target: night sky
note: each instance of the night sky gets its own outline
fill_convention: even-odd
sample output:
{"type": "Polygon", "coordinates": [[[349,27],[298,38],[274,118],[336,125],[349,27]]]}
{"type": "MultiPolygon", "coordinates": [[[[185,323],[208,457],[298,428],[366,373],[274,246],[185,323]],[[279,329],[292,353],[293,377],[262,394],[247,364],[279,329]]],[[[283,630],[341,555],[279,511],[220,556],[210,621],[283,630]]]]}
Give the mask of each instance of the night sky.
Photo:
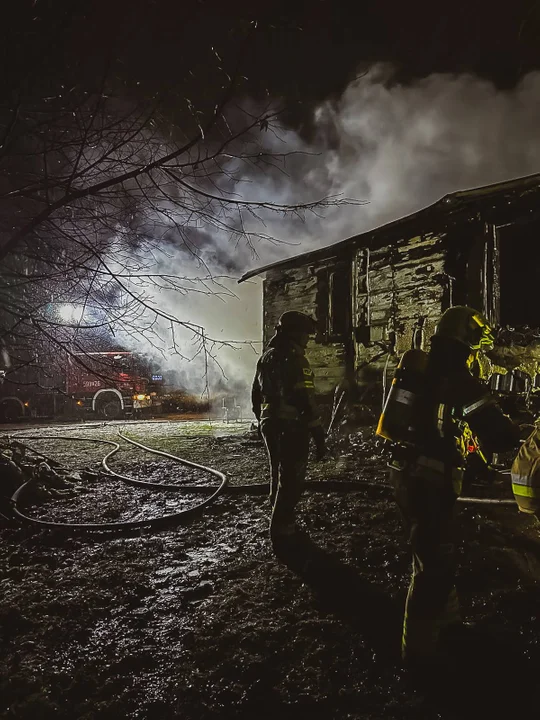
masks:
{"type": "Polygon", "coordinates": [[[490,0],[444,4],[419,0],[412,2],[345,3],[328,0],[305,2],[263,2],[200,0],[188,3],[167,0],[78,2],[74,0],[12,0],[4,4],[3,41],[3,82],[8,93],[30,80],[46,87],[65,80],[96,85],[110,67],[129,93],[153,94],[167,91],[170,110],[177,113],[181,104],[177,95],[187,95],[200,109],[215,98],[224,77],[217,71],[216,50],[227,72],[239,69],[238,93],[261,99],[266,93],[286,100],[289,123],[309,134],[310,110],[315,104],[342,91],[351,80],[375,62],[386,61],[397,67],[396,81],[409,81],[435,72],[456,73],[470,72],[494,81],[499,87],[510,88],[527,72],[540,66],[540,3],[528,0],[507,3],[498,10],[490,0]]]}

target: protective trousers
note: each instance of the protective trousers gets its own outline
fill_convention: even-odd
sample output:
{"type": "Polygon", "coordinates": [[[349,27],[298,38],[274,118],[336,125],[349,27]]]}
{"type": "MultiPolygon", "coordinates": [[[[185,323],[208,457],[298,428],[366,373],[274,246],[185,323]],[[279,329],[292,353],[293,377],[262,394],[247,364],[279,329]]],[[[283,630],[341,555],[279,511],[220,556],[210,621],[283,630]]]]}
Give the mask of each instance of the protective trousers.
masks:
{"type": "Polygon", "coordinates": [[[262,421],[261,426],[261,432],[266,446],[270,468],[270,499],[272,510],[270,527],[271,535],[294,529],[295,517],[295,508],[301,496],[306,476],[309,448],[309,429],[300,422],[270,418],[262,421]]]}
{"type": "Polygon", "coordinates": [[[441,474],[416,474],[417,468],[399,471],[392,468],[390,478],[394,487],[396,502],[400,509],[412,551],[412,573],[405,608],[402,642],[402,656],[405,661],[427,661],[435,655],[441,629],[461,621],[458,598],[455,586],[456,558],[453,537],[453,516],[457,496],[450,480],[441,474]]]}

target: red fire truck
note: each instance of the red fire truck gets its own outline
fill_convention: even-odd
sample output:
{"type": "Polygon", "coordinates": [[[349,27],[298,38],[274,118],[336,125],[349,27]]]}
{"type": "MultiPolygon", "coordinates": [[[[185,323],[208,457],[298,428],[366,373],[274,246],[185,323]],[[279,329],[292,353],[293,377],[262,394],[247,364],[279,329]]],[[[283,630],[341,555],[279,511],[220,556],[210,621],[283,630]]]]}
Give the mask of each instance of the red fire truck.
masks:
{"type": "Polygon", "coordinates": [[[77,353],[69,358],[66,382],[66,394],[74,400],[80,412],[107,419],[115,419],[127,416],[133,417],[144,416],[161,412],[161,391],[163,384],[163,376],[154,371],[150,363],[135,353],[128,351],[104,351],[100,352],[77,353]]]}
{"type": "Polygon", "coordinates": [[[161,397],[163,386],[163,376],[149,361],[134,352],[122,350],[67,354],[62,353],[54,364],[30,364],[13,372],[6,370],[0,389],[0,421],[11,421],[27,418],[64,417],[96,417],[106,419],[149,416],[161,413],[161,397]]]}

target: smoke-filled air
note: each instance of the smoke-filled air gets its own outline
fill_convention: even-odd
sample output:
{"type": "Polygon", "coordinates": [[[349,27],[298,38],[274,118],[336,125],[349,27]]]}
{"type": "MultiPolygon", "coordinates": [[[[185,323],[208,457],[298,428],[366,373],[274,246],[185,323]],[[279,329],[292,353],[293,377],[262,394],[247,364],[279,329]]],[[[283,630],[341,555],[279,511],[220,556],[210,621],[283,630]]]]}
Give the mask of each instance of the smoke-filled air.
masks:
{"type": "MultiPolygon", "coordinates": [[[[261,130],[261,143],[278,153],[298,152],[285,160],[282,169],[256,173],[231,167],[242,180],[226,188],[245,200],[296,203],[337,195],[364,202],[326,209],[323,214],[307,214],[304,219],[263,211],[264,227],[255,217],[245,217],[246,230],[256,229],[274,240],[260,240],[252,247],[213,228],[194,228],[192,237],[197,257],[170,239],[166,245],[166,256],[159,258],[157,271],[192,277],[215,276],[222,285],[208,284],[209,295],[202,283],[186,283],[198,292],[155,291],[151,302],[176,318],[204,327],[206,336],[219,343],[209,346],[218,363],[211,361],[208,370],[210,392],[221,385],[246,393],[261,346],[262,293],[260,279],[237,286],[236,279],[246,270],[342,240],[415,211],[456,190],[488,184],[540,171],[540,73],[531,73],[512,91],[499,91],[489,82],[470,75],[433,75],[409,85],[394,84],[390,67],[378,66],[350,84],[338,99],[329,100],[314,110],[315,140],[309,145],[297,133],[282,127],[275,132],[261,130]],[[221,346],[220,341],[233,341],[233,346],[221,346]]],[[[177,329],[175,340],[180,353],[174,352],[167,323],[163,323],[161,363],[177,370],[184,385],[201,392],[205,384],[205,358],[188,330],[177,329]]]]}

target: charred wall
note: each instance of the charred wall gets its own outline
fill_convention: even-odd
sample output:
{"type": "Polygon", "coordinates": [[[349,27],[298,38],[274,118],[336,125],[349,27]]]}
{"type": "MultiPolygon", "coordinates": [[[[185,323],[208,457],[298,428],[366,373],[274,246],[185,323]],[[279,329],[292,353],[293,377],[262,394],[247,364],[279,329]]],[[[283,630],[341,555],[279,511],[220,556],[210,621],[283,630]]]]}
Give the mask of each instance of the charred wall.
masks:
{"type": "Polygon", "coordinates": [[[482,195],[472,203],[468,197],[453,199],[446,212],[418,218],[390,228],[383,233],[379,230],[337,248],[335,257],[316,260],[312,257],[295,268],[268,270],[264,286],[264,341],[269,341],[280,314],[287,310],[302,310],[316,318],[319,328],[317,339],[308,346],[308,354],[316,375],[318,391],[324,395],[332,393],[338,384],[347,379],[359,390],[355,397],[378,402],[381,384],[389,382],[401,353],[412,347],[429,348],[429,339],[442,312],[450,306],[464,304],[481,310],[495,326],[502,326],[499,342],[490,360],[485,359],[487,375],[517,370],[528,375],[534,387],[540,388],[540,318],[535,297],[540,280],[540,209],[540,192],[516,198],[504,197],[497,202],[482,195]]]}
{"type": "MultiPolygon", "coordinates": [[[[346,339],[343,332],[336,334],[336,323],[341,308],[333,306],[332,299],[343,301],[343,287],[339,286],[340,290],[332,293],[338,286],[338,280],[335,273],[344,271],[344,265],[334,260],[313,265],[307,265],[283,271],[278,269],[269,271],[263,285],[263,311],[264,343],[269,342],[281,313],[290,310],[296,310],[307,313],[316,319],[319,330],[315,340],[308,345],[307,354],[315,375],[317,391],[323,395],[331,394],[345,376],[347,364],[346,339]]],[[[346,294],[347,306],[350,307],[350,290],[346,294]]],[[[341,332],[344,327],[343,323],[339,328],[341,332]]]]}
{"type": "Polygon", "coordinates": [[[319,331],[315,341],[310,343],[307,352],[316,377],[318,392],[324,395],[333,393],[337,385],[350,378],[361,387],[380,384],[385,371],[390,376],[399,355],[413,345],[413,336],[420,347],[427,342],[444,305],[448,300],[448,284],[445,271],[445,235],[424,234],[410,238],[404,237],[372,249],[365,248],[351,249],[348,257],[335,258],[286,270],[278,269],[268,271],[263,287],[263,303],[264,343],[268,343],[280,315],[287,310],[297,310],[311,314],[317,320],[319,331]]]}
{"type": "Polygon", "coordinates": [[[425,346],[441,313],[447,294],[447,285],[444,266],[446,256],[445,235],[426,234],[408,238],[403,238],[371,250],[364,248],[358,249],[354,257],[352,270],[355,290],[353,300],[355,351],[355,368],[358,383],[363,386],[382,381],[384,371],[391,373],[400,354],[413,346],[413,339],[417,347],[425,346]]]}

